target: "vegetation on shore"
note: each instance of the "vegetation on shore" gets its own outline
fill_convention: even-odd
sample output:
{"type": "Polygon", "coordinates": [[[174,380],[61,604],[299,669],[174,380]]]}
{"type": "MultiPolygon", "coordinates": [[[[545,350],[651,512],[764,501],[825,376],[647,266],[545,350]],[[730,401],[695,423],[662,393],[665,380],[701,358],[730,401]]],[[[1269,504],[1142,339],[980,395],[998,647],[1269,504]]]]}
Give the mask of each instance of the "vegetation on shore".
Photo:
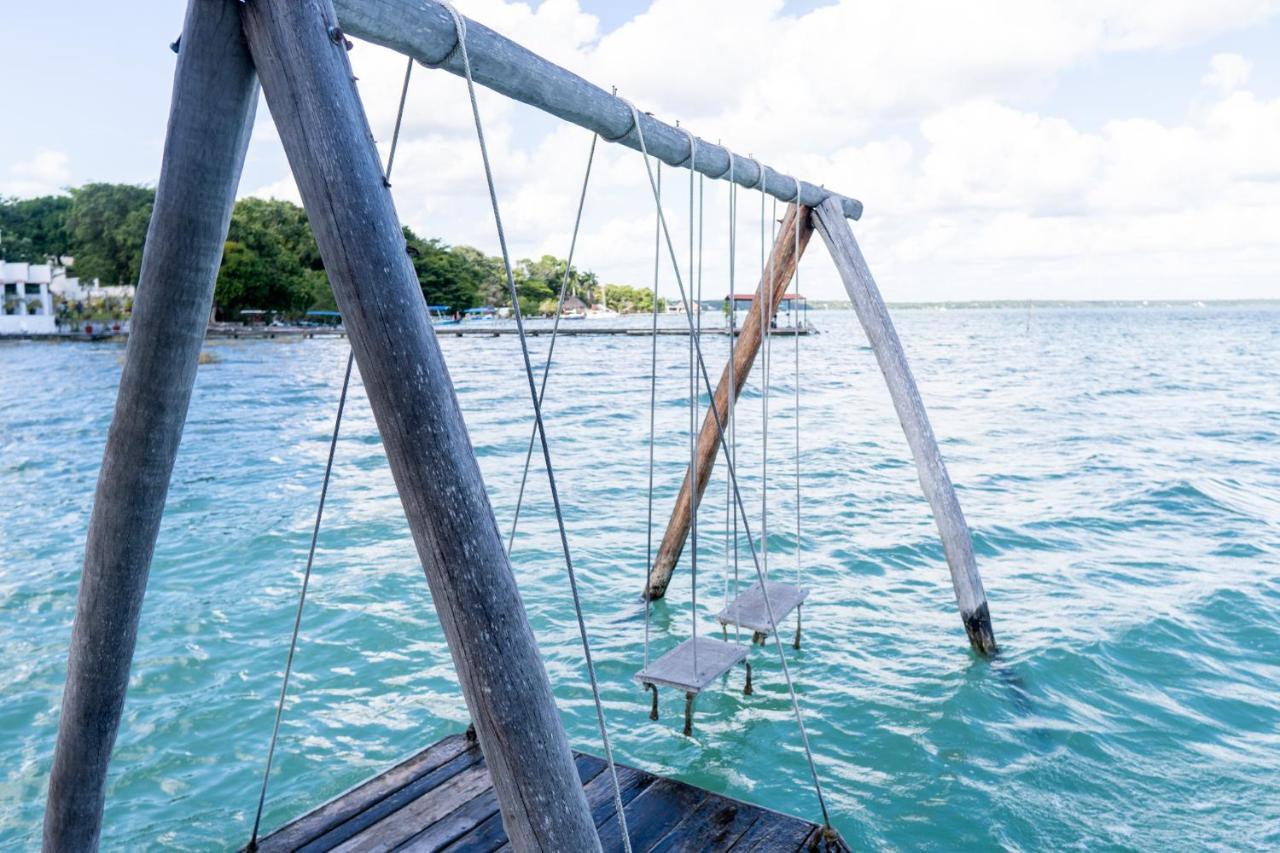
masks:
{"type": "MultiPolygon", "coordinates": [[[[136,284],[154,199],[154,189],[130,184],[92,183],[69,189],[67,194],[26,199],[0,199],[0,256],[9,261],[45,262],[49,258],[73,257],[75,263],[68,273],[86,281],[99,280],[102,285],[136,284]]],[[[298,317],[308,310],[335,310],[336,305],[303,208],[288,201],[245,198],[235,204],[215,291],[215,307],[219,317],[234,317],[242,309],[260,309],[298,317]]],[[[424,238],[405,227],[406,245],[426,302],[456,312],[483,306],[502,308],[511,304],[501,260],[470,246],[450,246],[436,238],[424,238]]],[[[566,281],[566,261],[546,254],[538,259],[520,259],[513,271],[522,312],[532,315],[553,313],[562,284],[566,281]]],[[[650,289],[600,283],[594,273],[570,267],[567,278],[570,292],[590,304],[604,302],[619,312],[651,310],[652,296],[650,289]]]]}

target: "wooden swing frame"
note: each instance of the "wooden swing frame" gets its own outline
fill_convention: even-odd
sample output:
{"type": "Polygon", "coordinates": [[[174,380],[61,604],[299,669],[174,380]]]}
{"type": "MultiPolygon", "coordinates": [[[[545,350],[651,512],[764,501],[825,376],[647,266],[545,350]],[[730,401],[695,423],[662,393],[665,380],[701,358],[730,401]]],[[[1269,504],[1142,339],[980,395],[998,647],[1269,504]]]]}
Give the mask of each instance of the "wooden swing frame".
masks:
{"type": "MultiPolygon", "coordinates": [[[[191,395],[227,230],[254,118],[260,83],[281,138],[341,312],[485,760],[490,770],[504,825],[514,849],[593,850],[600,845],[542,662],[508,562],[448,372],[424,306],[348,61],[346,31],[459,74],[456,31],[447,9],[427,0],[190,0],[181,37],[165,146],[119,390],[90,521],[44,825],[45,850],[93,850],[99,842],[109,760],[120,722],[149,569],[191,395]]],[[[896,333],[846,220],[861,215],[861,203],[745,160],[734,180],[789,202],[797,197],[830,250],[887,380],[943,539],[961,612],[975,648],[994,651],[994,638],[966,527],[896,333]]],[[[466,22],[475,81],[601,134],[602,138],[637,148],[639,120],[651,154],[674,166],[696,161],[698,171],[718,179],[728,171],[729,152],[646,116],[636,119],[627,104],[475,22],[466,22]]]]}

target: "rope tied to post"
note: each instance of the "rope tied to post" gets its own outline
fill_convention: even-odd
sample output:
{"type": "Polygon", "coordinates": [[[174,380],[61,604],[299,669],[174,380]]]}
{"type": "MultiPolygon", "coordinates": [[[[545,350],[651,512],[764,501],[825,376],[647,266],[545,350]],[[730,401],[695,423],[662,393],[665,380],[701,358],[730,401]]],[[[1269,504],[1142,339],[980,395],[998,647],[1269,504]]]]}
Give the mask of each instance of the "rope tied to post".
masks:
{"type": "Polygon", "coordinates": [[[505,232],[498,201],[495,181],[486,143],[466,43],[465,21],[448,0],[437,0],[453,17],[471,107],[506,278],[521,347],[521,352],[532,403],[535,426],[541,445],[577,622],[604,752],[613,784],[614,801],[625,851],[631,853],[631,845],[616,767],[612,751],[575,573],[548,440],[542,413],[541,400],[536,384],[505,232]]]}

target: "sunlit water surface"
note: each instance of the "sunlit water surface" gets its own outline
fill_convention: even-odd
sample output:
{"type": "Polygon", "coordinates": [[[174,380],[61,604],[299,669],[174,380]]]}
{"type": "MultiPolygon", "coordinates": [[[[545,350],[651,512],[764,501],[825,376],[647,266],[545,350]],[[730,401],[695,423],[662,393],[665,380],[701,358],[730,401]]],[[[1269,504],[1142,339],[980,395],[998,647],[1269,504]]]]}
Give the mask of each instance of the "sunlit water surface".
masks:
{"type": "MultiPolygon", "coordinates": [[[[822,335],[801,340],[802,570],[810,588],[803,649],[789,660],[835,825],[856,848],[1276,848],[1280,836],[1280,308],[1214,307],[898,311],[897,320],[971,527],[1003,654],[994,664],[975,659],[965,642],[938,540],[882,380],[851,312],[815,313],[822,335]]],[[[111,770],[103,847],[233,848],[247,841],[345,358],[345,340],[212,343],[216,364],[202,365],[151,575],[124,719],[111,770]]],[[[552,449],[613,741],[618,760],[815,820],[819,813],[774,649],[754,650],[756,694],[743,697],[740,672],[698,698],[694,738],[679,735],[683,697],[667,691],[657,723],[633,677],[643,659],[649,338],[579,336],[560,343],[546,407],[552,449]]],[[[347,412],[264,823],[274,827],[442,736],[463,730],[468,717],[363,391],[357,384],[347,412]]],[[[0,699],[0,847],[32,848],[39,835],[88,516],[123,353],[121,345],[5,344],[0,354],[0,653],[7,667],[0,699]]],[[[441,338],[501,530],[509,528],[531,419],[516,338],[441,338]]],[[[512,562],[573,745],[600,749],[545,479],[538,467],[512,562]]],[[[794,343],[775,342],[770,427],[770,567],[786,579],[795,571],[794,343]]],[[[687,461],[687,338],[660,337],[656,515],[663,524],[687,461]]],[[[710,633],[725,590],[725,483],[718,469],[701,520],[698,624],[710,633]]],[[[759,525],[761,394],[754,385],[742,401],[739,458],[744,496],[759,525]]],[[[690,574],[682,564],[669,595],[651,614],[655,654],[690,634],[690,574]]],[[[728,342],[718,335],[705,343],[719,364],[728,342]]]]}

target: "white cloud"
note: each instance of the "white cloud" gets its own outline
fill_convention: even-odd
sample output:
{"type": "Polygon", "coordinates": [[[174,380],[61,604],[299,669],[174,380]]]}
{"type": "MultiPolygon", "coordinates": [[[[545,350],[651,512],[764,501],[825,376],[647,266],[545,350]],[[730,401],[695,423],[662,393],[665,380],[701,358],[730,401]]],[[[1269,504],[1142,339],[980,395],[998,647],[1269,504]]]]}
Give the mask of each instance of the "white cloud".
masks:
{"type": "Polygon", "coordinates": [[[1205,85],[1225,94],[1240,88],[1248,82],[1251,69],[1251,64],[1243,57],[1237,54],[1216,54],[1210,62],[1211,69],[1202,80],[1205,85]]]}
{"type": "MultiPolygon", "coordinates": [[[[1223,0],[1219,3],[1098,0],[953,3],[927,0],[882,5],[848,0],[797,16],[785,15],[782,0],[655,0],[646,12],[606,36],[574,0],[548,0],[539,5],[472,0],[461,11],[669,119],[681,118],[704,138],[729,140],[738,151],[865,200],[868,214],[855,228],[890,299],[1216,295],[1273,295],[1280,250],[1266,224],[1280,221],[1280,102],[1249,91],[1249,60],[1235,53],[1214,56],[1183,120],[1165,123],[1119,115],[1099,127],[1083,128],[1067,117],[1030,109],[1065,71],[1114,52],[1165,51],[1269,18],[1280,4],[1262,0],[1223,0]]],[[[464,83],[449,74],[416,67],[392,181],[402,219],[421,233],[497,251],[464,83]]],[[[514,257],[566,252],[590,134],[481,89],[480,103],[514,257]]],[[[643,167],[634,151],[600,145],[579,250],[580,262],[610,280],[644,283],[652,277],[653,211],[643,167]]],[[[359,43],[352,56],[375,137],[386,157],[405,65],[398,55],[359,43]]],[[[706,292],[723,292],[727,265],[724,184],[706,185],[706,292]]],[[[739,271],[745,278],[758,260],[759,196],[742,194],[739,271]]],[[[668,213],[677,247],[686,245],[687,173],[667,172],[668,213]]],[[[805,268],[805,289],[822,298],[842,293],[818,243],[805,268]]],[[[288,176],[253,193],[297,198],[288,176]]]]}
{"type": "Polygon", "coordinates": [[[10,169],[10,178],[0,183],[0,195],[27,197],[58,193],[70,181],[69,156],[66,152],[41,148],[31,159],[14,163],[10,169]]]}

